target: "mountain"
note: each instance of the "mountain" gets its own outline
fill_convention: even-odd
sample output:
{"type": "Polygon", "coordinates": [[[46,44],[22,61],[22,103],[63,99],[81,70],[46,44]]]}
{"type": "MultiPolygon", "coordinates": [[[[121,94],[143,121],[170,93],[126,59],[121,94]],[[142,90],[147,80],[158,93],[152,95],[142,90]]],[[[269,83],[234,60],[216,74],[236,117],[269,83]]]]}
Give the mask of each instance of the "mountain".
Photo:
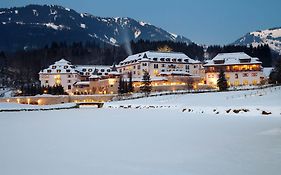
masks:
{"type": "Polygon", "coordinates": [[[0,9],[0,50],[9,51],[13,51],[25,49],[39,48],[51,43],[54,41],[59,42],[79,42],[94,41],[100,43],[107,43],[113,45],[120,45],[128,42],[132,40],[136,41],[140,39],[154,41],[159,41],[166,40],[170,41],[191,43],[191,41],[185,37],[173,34],[153,25],[141,21],[137,21],[131,18],[124,18],[118,17],[114,18],[100,17],[85,13],[79,13],[74,10],[55,5],[29,5],[24,7],[4,8],[0,9]]]}
{"type": "Polygon", "coordinates": [[[281,27],[277,27],[279,28],[273,28],[265,30],[252,32],[245,35],[233,43],[235,45],[253,45],[254,47],[263,44],[268,44],[269,47],[274,51],[280,54],[281,56],[281,27]]]}

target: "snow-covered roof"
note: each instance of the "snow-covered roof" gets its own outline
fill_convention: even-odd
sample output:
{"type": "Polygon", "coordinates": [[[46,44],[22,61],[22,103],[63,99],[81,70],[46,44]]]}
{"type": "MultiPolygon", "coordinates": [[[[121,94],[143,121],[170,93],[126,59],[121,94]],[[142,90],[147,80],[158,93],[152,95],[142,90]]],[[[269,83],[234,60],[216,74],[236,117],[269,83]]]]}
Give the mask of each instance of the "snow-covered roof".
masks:
{"type": "Polygon", "coordinates": [[[160,75],[188,75],[186,76],[192,75],[190,73],[183,71],[168,71],[164,72],[161,72],[160,75]]]}
{"type": "Polygon", "coordinates": [[[251,64],[260,64],[263,62],[260,62],[258,58],[252,57],[243,52],[237,52],[233,53],[220,53],[215,57],[211,60],[208,60],[206,64],[204,64],[204,66],[208,66],[223,65],[237,65],[242,64],[240,65],[251,64]]]}
{"type": "Polygon", "coordinates": [[[200,61],[194,60],[190,58],[186,55],[184,53],[178,52],[167,52],[151,51],[147,51],[145,52],[144,52],[128,56],[127,58],[119,63],[119,67],[121,65],[127,64],[144,61],[159,62],[172,62],[193,63],[200,63],[200,61]]]}
{"type": "Polygon", "coordinates": [[[96,71],[99,75],[103,75],[107,74],[111,72],[111,67],[106,65],[73,65],[68,61],[64,59],[60,59],[62,60],[57,61],[53,64],[48,67],[48,68],[41,71],[39,72],[42,73],[50,74],[67,73],[79,73],[80,75],[84,75],[88,76],[93,74],[96,71]]]}
{"type": "MultiPolygon", "coordinates": [[[[169,80],[165,77],[152,77],[151,76],[150,81],[166,81],[169,80]]],[[[142,82],[143,80],[143,78],[139,78],[135,77],[135,79],[133,76],[132,81],[135,82],[142,82]]],[[[126,78],[128,79],[124,79],[128,81],[130,79],[126,78]]]]}
{"type": "Polygon", "coordinates": [[[263,73],[266,77],[270,77],[269,76],[271,72],[274,68],[272,67],[264,67],[263,69],[263,73]]]}
{"type": "Polygon", "coordinates": [[[88,81],[81,81],[74,83],[74,85],[89,85],[91,83],[88,81]]]}
{"type": "Polygon", "coordinates": [[[102,78],[100,76],[96,75],[92,75],[88,78],[93,79],[97,79],[102,78]]]}
{"type": "Polygon", "coordinates": [[[49,74],[56,74],[61,73],[59,74],[68,73],[76,73],[76,71],[73,65],[68,61],[64,59],[60,59],[62,60],[57,61],[53,64],[48,67],[49,68],[43,69],[44,70],[40,71],[40,74],[44,73],[49,74]]]}

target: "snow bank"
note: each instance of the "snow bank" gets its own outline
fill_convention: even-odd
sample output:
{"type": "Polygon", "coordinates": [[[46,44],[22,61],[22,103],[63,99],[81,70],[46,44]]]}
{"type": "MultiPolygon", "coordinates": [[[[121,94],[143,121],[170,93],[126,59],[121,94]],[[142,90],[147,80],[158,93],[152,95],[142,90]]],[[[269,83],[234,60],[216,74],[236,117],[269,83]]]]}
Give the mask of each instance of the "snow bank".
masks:
{"type": "Polygon", "coordinates": [[[18,111],[28,111],[45,110],[49,110],[66,109],[75,108],[76,106],[76,104],[74,103],[68,103],[52,105],[30,105],[26,104],[8,103],[0,103],[0,112],[18,111]]]}

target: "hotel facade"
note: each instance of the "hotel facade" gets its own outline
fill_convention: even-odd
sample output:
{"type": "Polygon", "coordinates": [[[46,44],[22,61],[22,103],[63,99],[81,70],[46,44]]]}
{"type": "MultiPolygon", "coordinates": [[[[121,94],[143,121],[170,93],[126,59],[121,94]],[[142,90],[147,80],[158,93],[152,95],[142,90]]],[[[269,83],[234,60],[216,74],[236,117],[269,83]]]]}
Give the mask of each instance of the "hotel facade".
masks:
{"type": "Polygon", "coordinates": [[[264,75],[262,71],[262,62],[260,62],[258,58],[255,58],[251,57],[245,53],[241,52],[236,52],[238,53],[220,53],[215,57],[211,60],[210,60],[206,62],[208,63],[204,64],[205,72],[205,76],[206,84],[215,87],[217,86],[217,82],[219,75],[220,71],[223,70],[229,86],[236,86],[257,85],[263,83],[264,78],[265,79],[264,75]]]}

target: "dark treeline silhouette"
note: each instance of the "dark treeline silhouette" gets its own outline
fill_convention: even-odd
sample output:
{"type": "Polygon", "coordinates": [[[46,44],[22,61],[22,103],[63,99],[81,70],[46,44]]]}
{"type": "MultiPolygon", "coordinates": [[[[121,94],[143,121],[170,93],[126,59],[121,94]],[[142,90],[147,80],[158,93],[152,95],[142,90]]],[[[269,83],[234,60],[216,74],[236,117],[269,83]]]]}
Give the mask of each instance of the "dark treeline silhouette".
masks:
{"type": "MultiPolygon", "coordinates": [[[[47,45],[43,48],[34,50],[19,51],[12,53],[8,53],[0,52],[0,86],[16,87],[20,87],[23,85],[30,85],[36,83],[38,84],[39,78],[38,72],[62,58],[69,60],[73,64],[85,64],[108,65],[117,64],[128,56],[125,45],[117,46],[92,42],[75,42],[71,44],[53,42],[51,45],[47,45]]],[[[149,50],[157,50],[161,47],[165,46],[176,52],[182,52],[194,59],[204,61],[204,47],[193,43],[188,45],[184,43],[168,41],[148,41],[140,40],[137,42],[129,42],[133,54],[149,50]]],[[[271,66],[271,60],[272,56],[269,48],[266,44],[265,46],[260,46],[256,48],[243,46],[210,46],[207,50],[208,59],[213,58],[217,53],[224,52],[239,52],[243,51],[251,56],[258,57],[262,61],[264,66],[271,66]]]]}

